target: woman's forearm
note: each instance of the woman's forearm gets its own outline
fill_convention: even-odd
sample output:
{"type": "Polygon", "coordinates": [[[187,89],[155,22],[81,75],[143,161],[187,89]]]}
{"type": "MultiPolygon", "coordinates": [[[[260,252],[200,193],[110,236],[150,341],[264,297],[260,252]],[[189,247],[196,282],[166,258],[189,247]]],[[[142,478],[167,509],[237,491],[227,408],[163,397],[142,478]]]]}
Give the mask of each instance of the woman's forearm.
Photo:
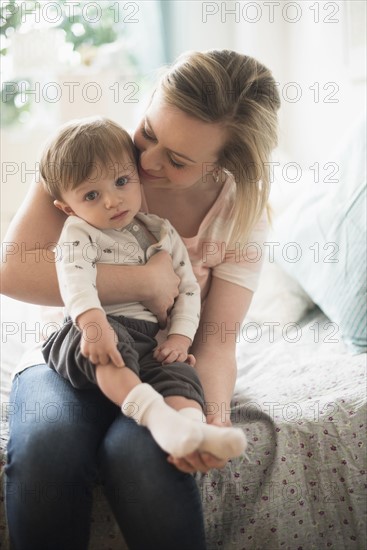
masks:
{"type": "MultiPolygon", "coordinates": [[[[167,259],[168,254],[159,253],[153,257],[151,262],[145,265],[135,265],[123,266],[107,264],[97,264],[97,285],[99,297],[102,305],[108,305],[135,301],[151,303],[151,309],[156,315],[164,320],[168,307],[172,305],[174,297],[177,291],[176,276],[167,271],[167,259]],[[167,284],[162,284],[162,277],[165,273],[168,277],[167,284]],[[162,273],[160,267],[166,268],[162,273]]],[[[49,248],[28,249],[14,242],[10,245],[9,240],[7,245],[3,243],[3,255],[1,265],[1,293],[18,300],[42,305],[55,306],[63,306],[56,271],[55,255],[49,248]]]]}
{"type": "Polygon", "coordinates": [[[149,285],[147,282],[149,278],[147,265],[140,266],[140,265],[121,266],[108,264],[97,264],[97,282],[98,294],[102,305],[108,305],[136,301],[141,302],[151,296],[149,285]]]}
{"type": "Polygon", "coordinates": [[[44,189],[42,183],[36,181],[32,185],[23,203],[14,217],[2,244],[1,275],[1,292],[19,300],[35,303],[58,306],[62,303],[59,291],[52,248],[58,240],[66,216],[54,207],[52,199],[44,189]]]}
{"type": "Polygon", "coordinates": [[[50,261],[51,254],[48,252],[49,259],[46,259],[46,251],[37,250],[28,250],[26,254],[20,252],[12,255],[11,261],[3,254],[1,266],[1,293],[9,296],[17,300],[43,305],[54,306],[62,306],[62,301],[59,289],[54,261],[50,261]]]}
{"type": "Polygon", "coordinates": [[[210,349],[207,345],[202,351],[198,350],[195,355],[196,361],[196,369],[203,387],[206,405],[206,413],[209,415],[219,416],[223,424],[230,420],[230,405],[234,390],[237,372],[236,359],[230,356],[226,353],[221,354],[219,349],[214,348],[210,349]]]}
{"type": "MultiPolygon", "coordinates": [[[[51,306],[62,306],[63,304],[60,294],[56,271],[54,255],[48,250],[44,249],[29,250],[25,255],[24,250],[12,255],[11,261],[4,255],[2,260],[1,279],[1,292],[15,299],[32,303],[51,306]]],[[[97,284],[100,301],[104,305],[134,301],[141,301],[146,299],[149,287],[146,283],[147,274],[143,266],[120,266],[100,264],[97,267],[97,284]]]]}
{"type": "Polygon", "coordinates": [[[224,423],[230,420],[230,404],[234,389],[237,375],[236,354],[239,327],[250,305],[253,293],[247,289],[218,278],[213,277],[209,293],[206,299],[200,322],[191,351],[196,359],[196,367],[204,390],[205,400],[208,404],[208,412],[224,423]]]}

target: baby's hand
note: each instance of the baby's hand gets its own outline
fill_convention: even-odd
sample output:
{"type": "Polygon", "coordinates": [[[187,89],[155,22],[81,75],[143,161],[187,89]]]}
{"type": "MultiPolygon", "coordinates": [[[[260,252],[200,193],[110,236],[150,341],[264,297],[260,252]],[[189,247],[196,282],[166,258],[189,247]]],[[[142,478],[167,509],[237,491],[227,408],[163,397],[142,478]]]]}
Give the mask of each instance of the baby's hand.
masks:
{"type": "Polygon", "coordinates": [[[89,359],[94,365],[106,365],[111,362],[117,367],[122,367],[125,365],[119,352],[116,345],[115,334],[112,328],[109,326],[109,334],[104,334],[95,342],[90,340],[89,332],[83,331],[81,343],[81,351],[82,355],[89,359]]]}
{"type": "Polygon", "coordinates": [[[183,362],[187,361],[188,355],[188,349],[191,344],[191,340],[186,336],[175,334],[173,334],[169,336],[168,335],[167,340],[157,347],[154,352],[153,357],[164,364],[172,363],[176,361],[183,362]]]}
{"type": "Polygon", "coordinates": [[[87,358],[95,365],[105,365],[111,362],[117,367],[121,367],[125,366],[124,362],[117,348],[117,337],[106,317],[100,310],[92,309],[78,317],[78,323],[82,331],[81,346],[81,352],[83,356],[87,358]]]}

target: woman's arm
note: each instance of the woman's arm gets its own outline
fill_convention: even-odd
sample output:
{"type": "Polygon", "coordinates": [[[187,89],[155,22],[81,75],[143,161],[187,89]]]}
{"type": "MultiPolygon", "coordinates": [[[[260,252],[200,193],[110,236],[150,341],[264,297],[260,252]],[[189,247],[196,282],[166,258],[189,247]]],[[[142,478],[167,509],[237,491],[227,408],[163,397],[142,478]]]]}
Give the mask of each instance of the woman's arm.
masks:
{"type": "Polygon", "coordinates": [[[249,308],[253,294],[251,290],[215,277],[213,277],[210,289],[201,318],[199,328],[196,334],[192,350],[196,360],[196,368],[203,386],[206,403],[208,408],[207,413],[209,422],[214,421],[225,424],[230,422],[229,411],[237,375],[236,356],[236,345],[239,341],[241,324],[249,308]]]}
{"type": "MultiPolygon", "coordinates": [[[[239,341],[241,324],[251,303],[253,292],[247,289],[213,276],[210,289],[201,318],[199,328],[196,334],[192,350],[196,360],[196,366],[204,391],[205,399],[207,406],[207,422],[219,425],[230,425],[230,404],[234,389],[237,374],[236,357],[236,345],[239,341]]],[[[221,462],[209,455],[195,453],[184,459],[170,459],[171,462],[184,472],[207,471],[211,468],[223,467],[225,463],[221,462]]]]}
{"type": "Polygon", "coordinates": [[[34,181],[23,203],[11,223],[6,235],[2,246],[3,254],[1,266],[1,292],[19,300],[35,303],[50,305],[62,305],[56,274],[54,256],[49,247],[58,240],[66,216],[54,207],[52,199],[43,188],[42,184],[34,181]]]}
{"type": "MultiPolygon", "coordinates": [[[[3,254],[1,265],[1,293],[22,301],[60,307],[62,302],[59,290],[55,266],[55,258],[51,249],[58,241],[66,216],[53,205],[53,201],[40,182],[34,182],[31,187],[21,207],[14,218],[5,237],[2,247],[3,254]]],[[[120,266],[99,264],[97,270],[97,285],[102,304],[110,304],[135,300],[144,302],[157,316],[162,324],[165,320],[167,310],[171,307],[176,296],[179,280],[173,271],[170,256],[165,252],[159,252],[144,266],[120,266]]]]}

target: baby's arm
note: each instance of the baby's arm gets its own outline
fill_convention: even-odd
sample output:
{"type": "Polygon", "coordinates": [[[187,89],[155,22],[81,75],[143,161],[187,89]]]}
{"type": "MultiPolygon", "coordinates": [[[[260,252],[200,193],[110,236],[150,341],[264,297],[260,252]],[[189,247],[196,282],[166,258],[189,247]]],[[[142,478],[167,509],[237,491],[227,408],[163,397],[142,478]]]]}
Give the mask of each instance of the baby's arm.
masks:
{"type": "Polygon", "coordinates": [[[61,294],[68,313],[75,324],[82,331],[81,346],[81,353],[96,365],[105,365],[111,361],[118,367],[125,365],[117,348],[117,340],[116,335],[109,323],[106,314],[101,305],[96,285],[96,265],[100,252],[98,241],[99,231],[75,216],[70,216],[65,223],[59,242],[62,252],[61,260],[57,265],[57,271],[61,294]]]}
{"type": "Polygon", "coordinates": [[[193,365],[195,364],[195,358],[187,353],[192,343],[199,323],[201,303],[200,296],[200,287],[193,272],[189,256],[187,250],[178,233],[171,227],[170,233],[172,247],[171,251],[173,266],[176,274],[180,277],[179,293],[170,314],[168,337],[163,343],[156,348],[154,355],[156,359],[165,363],[169,363],[173,361],[185,361],[193,365]]]}

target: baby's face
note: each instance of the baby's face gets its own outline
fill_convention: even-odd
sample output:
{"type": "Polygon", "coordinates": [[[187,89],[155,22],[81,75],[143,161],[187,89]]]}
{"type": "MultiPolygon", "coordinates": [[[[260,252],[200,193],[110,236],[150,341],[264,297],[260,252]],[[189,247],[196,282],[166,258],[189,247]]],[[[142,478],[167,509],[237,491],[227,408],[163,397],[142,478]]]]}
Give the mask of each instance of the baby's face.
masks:
{"type": "Polygon", "coordinates": [[[120,229],[128,225],[139,211],[141,204],[141,192],[139,176],[135,164],[127,154],[123,159],[105,168],[98,164],[88,178],[76,188],[63,193],[63,201],[57,201],[64,205],[63,209],[66,214],[78,216],[98,229],[120,229]]]}

